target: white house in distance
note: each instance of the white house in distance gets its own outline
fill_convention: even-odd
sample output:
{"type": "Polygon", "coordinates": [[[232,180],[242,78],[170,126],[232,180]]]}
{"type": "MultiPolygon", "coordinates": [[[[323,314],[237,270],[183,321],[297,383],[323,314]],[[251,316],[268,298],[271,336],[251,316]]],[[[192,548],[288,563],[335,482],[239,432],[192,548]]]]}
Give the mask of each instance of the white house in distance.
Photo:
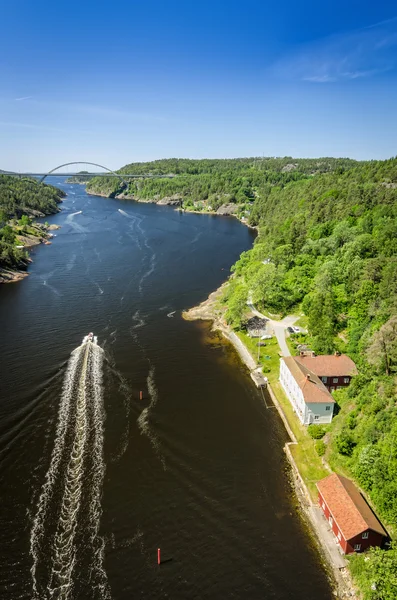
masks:
{"type": "Polygon", "coordinates": [[[293,408],[302,424],[307,425],[314,423],[321,424],[330,423],[332,420],[335,401],[319,377],[298,361],[296,357],[285,357],[280,359],[280,382],[293,408]]]}

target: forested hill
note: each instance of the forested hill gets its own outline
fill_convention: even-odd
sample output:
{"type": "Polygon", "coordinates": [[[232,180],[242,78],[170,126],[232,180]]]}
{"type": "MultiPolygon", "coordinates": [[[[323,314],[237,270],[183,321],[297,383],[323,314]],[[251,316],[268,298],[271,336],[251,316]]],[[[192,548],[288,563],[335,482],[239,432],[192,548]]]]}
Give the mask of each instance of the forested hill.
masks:
{"type": "Polygon", "coordinates": [[[351,167],[358,163],[351,159],[326,158],[304,159],[295,159],[291,157],[284,157],[280,158],[274,157],[250,157],[248,158],[218,159],[184,159],[176,158],[155,160],[151,162],[140,162],[128,164],[120,169],[119,173],[163,175],[171,174],[178,175],[184,174],[193,175],[235,171],[235,172],[244,171],[252,168],[269,171],[284,172],[295,170],[308,174],[331,171],[339,167],[351,167]]]}
{"type": "Polygon", "coordinates": [[[19,245],[17,235],[27,232],[29,227],[29,233],[35,235],[34,229],[30,227],[30,217],[52,214],[57,212],[59,203],[65,194],[55,187],[33,181],[0,174],[0,267],[17,268],[26,265],[27,256],[25,251],[17,247],[19,245]]]}
{"type": "Polygon", "coordinates": [[[251,222],[259,225],[259,234],[253,249],[243,254],[236,264],[227,296],[228,319],[235,327],[239,327],[248,294],[252,293],[253,301],[259,308],[275,313],[288,313],[301,308],[308,317],[308,344],[318,353],[347,352],[358,365],[359,374],[348,388],[334,393],[341,412],[334,418],[328,438],[326,457],[334,468],[353,477],[367,491],[379,514],[389,526],[397,523],[397,230],[397,159],[365,163],[342,173],[328,173],[280,187],[274,187],[258,197],[250,216],[251,222]]]}
{"type": "Polygon", "coordinates": [[[118,171],[122,174],[164,176],[169,176],[163,179],[140,179],[131,181],[127,191],[120,187],[120,181],[114,178],[95,178],[86,186],[89,192],[112,196],[122,191],[139,200],[154,201],[165,197],[178,196],[186,208],[191,207],[215,210],[224,203],[234,203],[242,205],[254,199],[258,193],[273,185],[281,185],[329,171],[350,169],[359,163],[350,159],[319,158],[315,159],[295,159],[291,157],[282,158],[252,158],[191,160],[187,159],[166,159],[143,163],[128,164],[118,171]]]}

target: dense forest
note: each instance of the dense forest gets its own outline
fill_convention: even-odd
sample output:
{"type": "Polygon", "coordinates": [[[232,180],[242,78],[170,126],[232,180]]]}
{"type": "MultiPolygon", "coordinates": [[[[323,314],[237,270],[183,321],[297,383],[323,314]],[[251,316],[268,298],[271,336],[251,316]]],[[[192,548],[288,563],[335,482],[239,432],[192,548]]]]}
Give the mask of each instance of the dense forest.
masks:
{"type": "MultiPolygon", "coordinates": [[[[240,328],[249,293],[257,307],[280,315],[302,309],[308,320],[308,336],[305,340],[316,353],[331,353],[337,350],[349,354],[358,366],[359,372],[349,387],[334,393],[339,410],[332,423],[327,438],[326,459],[335,469],[354,478],[368,494],[381,518],[395,533],[397,521],[397,191],[397,158],[385,161],[362,163],[343,172],[339,170],[281,186],[275,186],[258,196],[250,215],[250,222],[258,226],[259,234],[253,249],[244,253],[233,268],[234,274],[226,293],[227,319],[236,328],[240,328]]],[[[357,559],[362,579],[366,563],[357,559]]],[[[397,551],[387,556],[395,556],[393,566],[397,569],[397,551]]],[[[388,597],[374,595],[368,590],[367,597],[388,597]]]]}
{"type": "Polygon", "coordinates": [[[131,179],[127,190],[118,179],[110,178],[95,178],[86,186],[89,192],[112,196],[122,192],[138,200],[155,201],[167,197],[177,196],[182,201],[185,208],[216,210],[224,203],[237,203],[244,210],[244,203],[250,203],[260,194],[266,193],[273,185],[283,186],[290,182],[305,179],[314,175],[331,171],[349,169],[356,165],[356,161],[349,159],[322,158],[318,159],[295,159],[290,157],[278,158],[204,159],[200,160],[178,159],[167,159],[144,163],[134,163],[127,165],[118,171],[121,175],[144,175],[149,178],[131,179]]]}
{"type": "Polygon", "coordinates": [[[24,267],[27,263],[27,255],[25,251],[18,247],[18,234],[26,231],[29,226],[31,217],[52,214],[57,212],[59,203],[64,193],[57,188],[28,179],[21,179],[11,176],[0,175],[0,267],[15,268],[24,267]]]}

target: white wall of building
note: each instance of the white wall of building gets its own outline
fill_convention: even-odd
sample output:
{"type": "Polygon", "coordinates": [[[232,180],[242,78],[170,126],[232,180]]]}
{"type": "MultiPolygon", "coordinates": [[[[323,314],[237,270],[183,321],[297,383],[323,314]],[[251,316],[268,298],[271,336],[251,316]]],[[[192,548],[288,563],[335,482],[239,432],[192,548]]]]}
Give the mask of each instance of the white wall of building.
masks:
{"type": "Polygon", "coordinates": [[[328,404],[323,402],[319,403],[305,403],[303,393],[290,371],[282,359],[280,362],[280,382],[290,402],[301,423],[307,425],[311,424],[311,423],[322,424],[330,423],[332,421],[333,411],[333,403],[331,402],[328,404]]]}

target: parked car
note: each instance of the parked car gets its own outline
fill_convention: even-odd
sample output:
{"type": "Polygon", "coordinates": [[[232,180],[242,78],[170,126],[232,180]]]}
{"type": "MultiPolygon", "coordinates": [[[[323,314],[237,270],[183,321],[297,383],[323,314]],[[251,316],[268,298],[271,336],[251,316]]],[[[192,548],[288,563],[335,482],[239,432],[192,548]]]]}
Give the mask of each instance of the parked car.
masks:
{"type": "Polygon", "coordinates": [[[288,328],[287,326],[287,331],[293,334],[294,333],[295,333],[293,328],[290,326],[288,328]]]}
{"type": "Polygon", "coordinates": [[[266,334],[260,337],[262,338],[259,339],[263,340],[267,340],[272,339],[272,335],[266,334]]]}
{"type": "Polygon", "coordinates": [[[296,333],[300,333],[300,328],[296,326],[292,326],[293,331],[296,333]]]}

